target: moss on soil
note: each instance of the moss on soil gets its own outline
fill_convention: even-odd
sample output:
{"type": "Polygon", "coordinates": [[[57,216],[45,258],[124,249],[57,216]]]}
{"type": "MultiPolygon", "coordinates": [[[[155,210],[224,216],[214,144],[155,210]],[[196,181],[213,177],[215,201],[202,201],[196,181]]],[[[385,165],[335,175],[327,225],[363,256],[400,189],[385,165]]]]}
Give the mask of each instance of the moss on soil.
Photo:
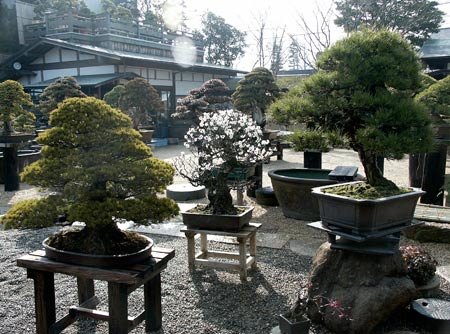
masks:
{"type": "Polygon", "coordinates": [[[324,193],[328,193],[343,196],[358,199],[376,199],[388,197],[402,194],[411,192],[412,190],[408,188],[395,188],[383,186],[372,186],[365,182],[359,183],[342,185],[324,189],[324,193]]]}

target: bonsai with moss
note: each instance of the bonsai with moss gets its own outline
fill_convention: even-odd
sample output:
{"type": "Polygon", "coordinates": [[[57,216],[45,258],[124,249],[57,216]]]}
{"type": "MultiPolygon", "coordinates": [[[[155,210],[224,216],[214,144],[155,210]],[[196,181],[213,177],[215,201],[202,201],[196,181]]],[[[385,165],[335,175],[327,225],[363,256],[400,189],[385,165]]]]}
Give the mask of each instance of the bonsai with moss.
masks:
{"type": "MultiPolygon", "coordinates": [[[[178,210],[176,203],[169,199],[158,196],[172,180],[175,171],[171,165],[153,157],[151,151],[140,139],[138,132],[132,129],[129,117],[97,98],[68,98],[50,115],[50,128],[38,136],[37,141],[44,146],[42,150],[42,159],[28,166],[22,174],[23,180],[30,184],[54,190],[58,195],[43,199],[46,215],[42,215],[42,210],[23,209],[31,217],[50,219],[49,214],[54,214],[53,222],[62,209],[66,214],[69,222],[79,221],[85,223],[85,227],[80,230],[65,230],[51,237],[48,245],[61,250],[85,253],[109,255],[137,252],[149,242],[135,233],[120,230],[115,222],[120,219],[132,220],[136,223],[146,225],[152,222],[160,222],[177,214],[178,210]]],[[[30,221],[26,214],[17,217],[24,222],[30,221]]],[[[33,202],[31,207],[36,208],[38,203],[33,202]]],[[[17,211],[13,206],[11,214],[17,211]]],[[[4,219],[9,219],[9,211],[4,219]]],[[[15,225],[22,226],[19,220],[15,225]]]]}
{"type": "MultiPolygon", "coordinates": [[[[377,165],[377,156],[383,156],[389,159],[397,159],[408,153],[425,151],[430,149],[433,139],[429,116],[423,105],[413,99],[413,94],[421,84],[419,75],[421,67],[417,54],[398,34],[386,31],[376,32],[366,30],[356,33],[338,42],[324,52],[317,62],[318,72],[302,81],[301,85],[286,99],[282,98],[279,103],[286,108],[289,117],[297,121],[315,125],[326,131],[338,130],[348,141],[348,145],[359,154],[368,183],[373,186],[397,190],[396,185],[384,177],[377,165]]],[[[276,112],[283,113],[283,108],[278,108],[276,112]]]]}

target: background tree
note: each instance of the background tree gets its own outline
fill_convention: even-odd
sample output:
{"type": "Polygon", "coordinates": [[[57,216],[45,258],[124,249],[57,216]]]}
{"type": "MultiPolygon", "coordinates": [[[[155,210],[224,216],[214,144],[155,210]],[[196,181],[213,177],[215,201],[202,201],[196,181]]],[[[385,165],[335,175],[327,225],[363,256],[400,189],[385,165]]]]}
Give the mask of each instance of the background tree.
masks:
{"type": "Polygon", "coordinates": [[[244,48],[246,47],[245,38],[246,34],[237,29],[229,24],[227,24],[223,18],[211,12],[207,12],[202,19],[202,26],[201,31],[196,31],[194,35],[195,39],[203,40],[205,48],[206,61],[211,64],[227,66],[230,67],[238,57],[244,54],[244,48]]]}
{"type": "Polygon", "coordinates": [[[176,118],[191,119],[198,120],[201,114],[212,111],[231,109],[232,106],[231,101],[231,92],[227,85],[221,79],[212,79],[207,81],[199,88],[191,90],[188,96],[177,101],[176,111],[172,116],[176,118]]]}
{"type": "Polygon", "coordinates": [[[145,79],[138,77],[126,83],[119,99],[119,103],[120,109],[130,116],[132,120],[133,128],[137,130],[140,125],[145,125],[152,121],[156,121],[160,114],[164,112],[164,105],[156,89],[145,79]]]}
{"type": "Polygon", "coordinates": [[[70,11],[75,10],[78,15],[85,16],[92,14],[92,13],[87,6],[83,0],[34,0],[25,1],[36,5],[34,11],[37,19],[44,19],[45,15],[45,12],[51,10],[59,14],[66,14],[70,11]]]}
{"type": "Polygon", "coordinates": [[[338,42],[324,52],[317,62],[318,72],[302,81],[300,86],[296,92],[288,95],[289,100],[280,99],[271,108],[283,112],[285,107],[290,107],[291,116],[298,121],[313,124],[327,131],[339,130],[348,140],[349,146],[358,153],[369,184],[376,186],[395,186],[384,178],[376,163],[377,156],[396,159],[407,153],[424,151],[429,149],[433,140],[429,116],[421,103],[414,102],[413,93],[422,84],[419,74],[421,66],[418,56],[408,43],[398,34],[386,31],[376,32],[365,30],[338,42]],[[276,108],[279,103],[281,108],[276,108]]]}
{"type": "Polygon", "coordinates": [[[16,81],[8,80],[0,83],[0,121],[2,121],[3,133],[9,133],[13,132],[12,124],[18,117],[23,116],[33,119],[34,117],[33,113],[28,112],[26,108],[24,108],[32,105],[31,98],[29,94],[25,92],[21,84],[16,81]]]}
{"type": "Polygon", "coordinates": [[[264,127],[266,122],[265,113],[268,106],[280,96],[280,90],[276,83],[272,74],[267,68],[256,68],[244,76],[244,78],[239,81],[236,89],[232,96],[235,109],[239,110],[248,114],[252,114],[255,121],[262,127],[264,127]]]}
{"type": "MultiPolygon", "coordinates": [[[[65,101],[51,114],[50,123],[52,127],[39,135],[37,141],[44,146],[42,150],[43,158],[28,166],[22,175],[24,181],[30,184],[54,190],[59,195],[52,199],[54,205],[63,206],[68,215],[68,221],[85,221],[85,228],[67,233],[63,232],[52,237],[50,245],[58,249],[95,254],[113,254],[124,253],[116,247],[131,237],[129,232],[123,232],[117,227],[115,219],[128,219],[140,224],[159,222],[178,213],[177,204],[168,198],[157,198],[157,193],[163,191],[173,178],[174,170],[171,165],[153,157],[149,148],[141,141],[138,133],[132,129],[130,118],[97,98],[72,98],[65,101]]],[[[29,211],[30,215],[37,214],[29,211]]]]}
{"type": "Polygon", "coordinates": [[[378,30],[384,28],[399,33],[416,46],[421,47],[424,41],[429,37],[431,33],[437,32],[443,20],[444,13],[438,9],[439,3],[435,1],[423,0],[406,0],[402,1],[394,0],[336,0],[336,8],[339,13],[335,21],[335,24],[344,28],[346,32],[351,32],[365,26],[378,30]]]}
{"type": "Polygon", "coordinates": [[[119,102],[121,94],[125,88],[124,85],[118,84],[120,85],[117,85],[111,90],[104,95],[103,100],[111,106],[111,107],[116,108],[120,108],[119,102]]]}
{"type": "Polygon", "coordinates": [[[68,98],[73,97],[86,97],[86,94],[83,93],[80,86],[75,78],[69,76],[67,77],[62,77],[57,79],[51,84],[45,88],[43,92],[40,96],[39,109],[48,119],[50,112],[57,108],[58,104],[68,98]]]}
{"type": "Polygon", "coordinates": [[[281,32],[279,36],[278,32],[278,28],[273,36],[272,45],[272,49],[270,63],[270,69],[274,77],[276,77],[278,73],[282,68],[286,60],[286,56],[285,54],[283,45],[284,41],[283,41],[285,33],[285,29],[284,28],[281,32]]]}

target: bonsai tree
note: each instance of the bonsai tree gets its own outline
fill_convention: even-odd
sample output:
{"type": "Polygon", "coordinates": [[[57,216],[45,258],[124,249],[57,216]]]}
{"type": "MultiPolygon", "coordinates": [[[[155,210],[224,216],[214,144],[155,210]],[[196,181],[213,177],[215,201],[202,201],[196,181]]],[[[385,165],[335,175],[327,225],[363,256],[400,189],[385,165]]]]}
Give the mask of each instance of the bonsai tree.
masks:
{"type": "Polygon", "coordinates": [[[198,120],[202,113],[212,111],[230,109],[232,105],[231,102],[231,92],[227,85],[221,79],[212,79],[207,81],[199,88],[191,90],[188,96],[177,101],[176,111],[172,116],[176,118],[190,119],[194,119],[194,123],[198,124],[198,120]]]}
{"type": "Polygon", "coordinates": [[[432,117],[433,122],[435,125],[444,124],[448,124],[450,120],[450,76],[443,79],[434,82],[421,92],[415,97],[416,101],[420,102],[425,104],[432,117]]]}
{"type": "MultiPolygon", "coordinates": [[[[51,128],[39,135],[37,141],[44,146],[42,150],[43,158],[26,167],[22,175],[23,180],[29,184],[53,189],[59,195],[47,200],[46,207],[62,207],[67,214],[68,222],[79,221],[86,223],[82,230],[63,231],[51,238],[49,245],[62,250],[95,254],[116,254],[125,252],[132,253],[142,248],[144,241],[137,238],[137,234],[120,230],[116,224],[116,219],[127,219],[143,225],[162,221],[177,214],[178,210],[176,203],[169,199],[156,196],[172,181],[174,170],[171,165],[152,157],[151,151],[140,139],[139,133],[132,129],[129,117],[96,98],[70,98],[61,103],[57,109],[51,113],[50,120],[51,128]]],[[[29,215],[39,215],[39,212],[30,211],[29,215]]],[[[59,210],[46,210],[51,213],[59,210]]]]}
{"type": "Polygon", "coordinates": [[[263,140],[261,128],[246,115],[240,112],[231,110],[220,110],[214,113],[204,113],[199,119],[199,125],[190,128],[185,137],[185,146],[191,151],[193,155],[183,155],[175,160],[174,164],[179,174],[187,179],[192,184],[196,186],[203,185],[208,189],[209,204],[205,207],[205,211],[215,214],[236,214],[237,210],[232,203],[230,188],[244,188],[247,182],[246,178],[237,176],[232,179],[230,175],[238,169],[246,174],[246,168],[251,167],[267,158],[271,153],[267,146],[268,142],[263,140]]]}
{"type": "Polygon", "coordinates": [[[34,119],[34,115],[23,107],[32,106],[31,98],[29,94],[25,92],[21,84],[16,81],[8,80],[0,83],[0,119],[3,123],[3,134],[9,134],[14,132],[13,125],[14,121],[21,120],[25,117],[27,121],[34,119]]]}
{"type": "Polygon", "coordinates": [[[120,109],[126,113],[132,120],[133,128],[137,130],[139,126],[144,125],[152,121],[152,117],[157,118],[159,114],[164,113],[164,106],[159,94],[155,88],[143,78],[138,77],[130,81],[125,85],[123,90],[120,95],[119,104],[120,109]]]}
{"type": "Polygon", "coordinates": [[[272,74],[268,69],[260,67],[259,68],[255,68],[242,79],[238,83],[236,90],[232,95],[234,106],[234,108],[243,112],[253,115],[253,119],[263,128],[265,127],[266,121],[265,113],[268,106],[280,96],[280,90],[276,83],[272,74]]]}
{"type": "Polygon", "coordinates": [[[119,104],[119,100],[122,93],[124,89],[124,85],[118,84],[120,85],[117,85],[110,91],[104,95],[103,100],[111,106],[111,107],[116,108],[120,108],[119,104]]]}
{"type": "MultiPolygon", "coordinates": [[[[391,189],[397,187],[383,176],[376,163],[377,156],[395,159],[406,153],[425,151],[429,149],[433,141],[429,115],[423,105],[415,101],[412,96],[421,84],[419,73],[421,67],[417,55],[408,43],[402,39],[400,35],[386,31],[375,32],[364,29],[338,42],[324,52],[317,62],[318,72],[303,81],[298,88],[277,103],[286,108],[288,116],[297,121],[315,125],[327,131],[338,130],[348,141],[348,145],[357,152],[363,166],[368,183],[373,186],[386,186],[391,189]]],[[[283,112],[281,108],[273,108],[278,112],[283,112]]]]}
{"type": "Polygon", "coordinates": [[[39,109],[41,113],[45,115],[48,120],[50,112],[57,108],[58,104],[68,98],[73,97],[86,97],[86,94],[83,93],[80,86],[75,78],[69,76],[56,79],[54,82],[44,89],[43,93],[40,96],[39,109]]]}

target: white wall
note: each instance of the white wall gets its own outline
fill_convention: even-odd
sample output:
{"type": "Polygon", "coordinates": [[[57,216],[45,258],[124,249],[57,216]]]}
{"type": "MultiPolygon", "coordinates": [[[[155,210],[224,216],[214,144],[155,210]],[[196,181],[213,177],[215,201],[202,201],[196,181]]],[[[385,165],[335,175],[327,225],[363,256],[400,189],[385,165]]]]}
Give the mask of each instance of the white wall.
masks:
{"type": "Polygon", "coordinates": [[[115,73],[114,65],[104,65],[100,66],[84,67],[80,68],[80,75],[87,75],[106,74],[111,74],[115,73]]]}
{"type": "Polygon", "coordinates": [[[75,68],[66,68],[66,69],[46,70],[44,71],[43,76],[44,76],[43,80],[45,81],[51,79],[58,78],[64,76],[77,76],[77,69],[75,68]]]}

